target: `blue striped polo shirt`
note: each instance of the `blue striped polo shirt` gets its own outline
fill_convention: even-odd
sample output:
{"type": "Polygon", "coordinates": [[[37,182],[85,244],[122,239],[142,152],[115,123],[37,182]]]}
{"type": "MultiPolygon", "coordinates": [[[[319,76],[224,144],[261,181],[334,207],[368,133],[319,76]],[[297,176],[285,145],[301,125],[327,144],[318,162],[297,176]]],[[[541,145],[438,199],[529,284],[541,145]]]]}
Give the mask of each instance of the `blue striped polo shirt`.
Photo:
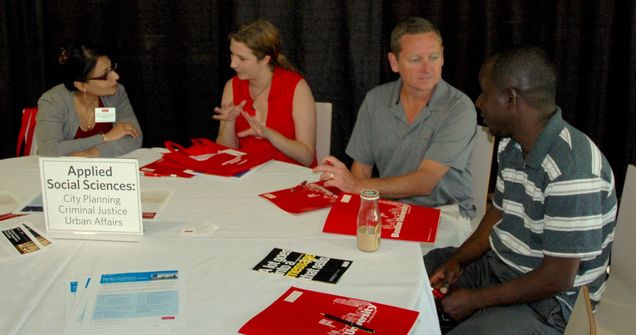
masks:
{"type": "Polygon", "coordinates": [[[498,168],[494,206],[503,212],[502,220],[496,224],[490,235],[490,245],[501,260],[520,275],[531,271],[541,265],[544,255],[567,258],[580,258],[581,262],[575,280],[573,288],[556,296],[562,305],[564,316],[568,319],[580,285],[588,285],[592,302],[598,302],[604,289],[607,267],[614,234],[617,205],[613,173],[607,160],[593,142],[584,134],[570,125],[562,119],[561,111],[558,107],[556,112],[549,121],[525,159],[519,144],[510,138],[502,139],[497,150],[498,168]]]}

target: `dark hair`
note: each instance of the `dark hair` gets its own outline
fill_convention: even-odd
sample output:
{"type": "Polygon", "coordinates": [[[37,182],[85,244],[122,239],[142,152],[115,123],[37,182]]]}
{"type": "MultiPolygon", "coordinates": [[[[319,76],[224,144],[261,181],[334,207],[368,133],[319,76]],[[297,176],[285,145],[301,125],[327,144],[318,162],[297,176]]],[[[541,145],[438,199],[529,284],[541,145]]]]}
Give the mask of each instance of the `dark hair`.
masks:
{"type": "Polygon", "coordinates": [[[535,46],[524,46],[510,49],[502,52],[495,56],[491,74],[492,81],[499,89],[512,88],[522,95],[530,105],[545,111],[552,112],[555,105],[557,76],[555,67],[547,55],[542,49],[535,46]]]}
{"type": "Polygon", "coordinates": [[[80,44],[78,45],[70,45],[66,47],[62,47],[58,59],[61,66],[61,73],[65,87],[71,91],[76,91],[77,89],[74,85],[75,81],[83,82],[87,80],[89,74],[95,66],[98,58],[106,55],[96,47],[80,44]]]}
{"type": "Polygon", "coordinates": [[[427,33],[432,32],[436,34],[439,39],[441,45],[443,44],[441,34],[437,27],[434,24],[427,20],[419,17],[411,17],[402,21],[392,30],[391,37],[391,51],[398,57],[401,50],[400,38],[406,34],[416,34],[427,33]]]}
{"type": "Polygon", "coordinates": [[[276,66],[293,71],[297,71],[293,64],[281,53],[281,40],[280,35],[276,27],[269,22],[263,19],[259,19],[240,26],[238,30],[229,34],[228,39],[243,43],[253,52],[258,60],[262,60],[266,55],[271,57],[270,65],[276,66]]]}

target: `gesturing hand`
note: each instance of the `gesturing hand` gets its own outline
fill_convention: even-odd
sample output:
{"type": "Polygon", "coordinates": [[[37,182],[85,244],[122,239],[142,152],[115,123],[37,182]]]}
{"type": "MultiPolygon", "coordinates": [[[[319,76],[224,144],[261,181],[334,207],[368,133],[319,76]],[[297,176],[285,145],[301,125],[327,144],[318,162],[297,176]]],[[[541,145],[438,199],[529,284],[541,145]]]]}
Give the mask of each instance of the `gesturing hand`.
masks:
{"type": "Polygon", "coordinates": [[[231,102],[224,104],[220,107],[215,107],[214,109],[215,115],[213,115],[213,119],[223,121],[234,121],[243,110],[244,105],[245,107],[246,101],[244,100],[236,106],[231,102]]]}
{"type": "Polygon", "coordinates": [[[264,138],[268,139],[269,129],[266,127],[264,122],[260,121],[254,116],[252,116],[243,110],[241,113],[250,125],[250,128],[245,130],[238,133],[237,134],[238,137],[254,136],[258,138],[264,138]]]}

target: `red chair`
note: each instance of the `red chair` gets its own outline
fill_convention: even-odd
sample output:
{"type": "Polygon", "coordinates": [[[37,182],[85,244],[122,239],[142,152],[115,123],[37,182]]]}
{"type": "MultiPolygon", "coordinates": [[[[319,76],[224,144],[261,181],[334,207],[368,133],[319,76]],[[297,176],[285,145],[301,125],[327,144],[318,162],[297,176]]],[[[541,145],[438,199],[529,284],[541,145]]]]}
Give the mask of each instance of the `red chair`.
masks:
{"type": "Polygon", "coordinates": [[[37,107],[23,108],[22,115],[21,126],[18,138],[16,150],[16,157],[33,155],[37,154],[37,147],[36,142],[33,141],[34,137],[34,131],[36,123],[36,115],[38,111],[37,107]]]}

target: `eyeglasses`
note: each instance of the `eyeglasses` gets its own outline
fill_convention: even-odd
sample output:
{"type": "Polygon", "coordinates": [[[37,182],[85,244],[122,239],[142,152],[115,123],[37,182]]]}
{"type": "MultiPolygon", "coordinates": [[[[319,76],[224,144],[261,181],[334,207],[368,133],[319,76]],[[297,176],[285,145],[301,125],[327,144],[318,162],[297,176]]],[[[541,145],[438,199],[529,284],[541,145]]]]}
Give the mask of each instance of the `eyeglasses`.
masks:
{"type": "Polygon", "coordinates": [[[117,67],[117,63],[116,62],[112,64],[110,69],[103,74],[102,76],[96,77],[88,78],[88,80],[108,80],[108,77],[111,72],[116,71],[117,67]]]}

